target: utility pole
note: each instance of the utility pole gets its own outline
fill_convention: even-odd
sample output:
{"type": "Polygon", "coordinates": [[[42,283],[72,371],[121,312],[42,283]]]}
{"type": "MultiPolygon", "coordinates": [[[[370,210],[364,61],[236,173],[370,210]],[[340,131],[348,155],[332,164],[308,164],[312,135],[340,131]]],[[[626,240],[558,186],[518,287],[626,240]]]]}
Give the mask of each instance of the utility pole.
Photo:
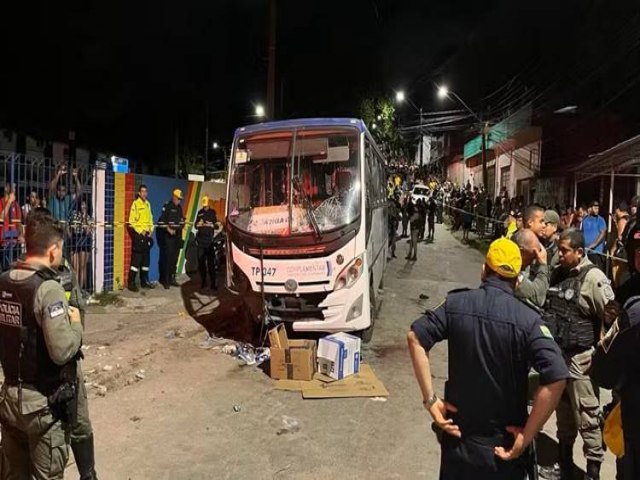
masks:
{"type": "Polygon", "coordinates": [[[482,160],[482,167],[483,183],[486,191],[488,192],[488,172],[486,154],[486,124],[482,122],[481,127],[482,131],[481,132],[481,140],[482,144],[481,146],[482,152],[481,150],[482,160]]]}
{"type": "Polygon", "coordinates": [[[179,136],[178,129],[176,126],[175,130],[174,147],[175,147],[174,158],[174,174],[175,178],[178,178],[178,174],[179,152],[179,136]]]}
{"type": "Polygon", "coordinates": [[[266,117],[272,121],[275,117],[274,105],[275,103],[275,79],[276,73],[275,69],[276,55],[276,0],[270,0],[270,17],[268,47],[268,67],[267,90],[267,106],[266,117]]]}
{"type": "Polygon", "coordinates": [[[419,110],[419,127],[420,143],[419,147],[420,167],[424,166],[423,165],[423,134],[422,130],[423,120],[422,111],[422,107],[420,107],[419,110]]]}
{"type": "Polygon", "coordinates": [[[205,138],[204,161],[204,169],[203,174],[206,180],[208,165],[209,149],[209,107],[207,101],[206,108],[205,131],[205,138]]]}

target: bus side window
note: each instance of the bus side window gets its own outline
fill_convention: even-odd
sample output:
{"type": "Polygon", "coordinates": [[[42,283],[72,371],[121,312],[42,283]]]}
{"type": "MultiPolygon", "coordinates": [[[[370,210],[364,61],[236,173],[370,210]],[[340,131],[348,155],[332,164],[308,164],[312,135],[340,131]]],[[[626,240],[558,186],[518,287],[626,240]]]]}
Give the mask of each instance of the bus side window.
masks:
{"type": "Polygon", "coordinates": [[[372,218],[372,213],[377,197],[377,186],[374,177],[374,164],[373,151],[368,139],[365,138],[365,153],[364,157],[365,169],[365,193],[366,191],[365,200],[366,228],[366,236],[368,241],[371,228],[372,218]]]}

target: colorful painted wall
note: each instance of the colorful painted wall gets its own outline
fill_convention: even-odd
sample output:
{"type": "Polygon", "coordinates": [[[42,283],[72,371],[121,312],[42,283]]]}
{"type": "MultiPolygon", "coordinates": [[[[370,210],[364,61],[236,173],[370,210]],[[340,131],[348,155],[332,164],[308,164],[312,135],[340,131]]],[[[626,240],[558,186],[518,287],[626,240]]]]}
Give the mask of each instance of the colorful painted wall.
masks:
{"type": "MultiPolygon", "coordinates": [[[[94,201],[97,226],[95,243],[96,253],[96,291],[113,291],[122,289],[127,283],[131,257],[131,238],[129,233],[128,218],[131,205],[135,199],[140,185],[144,184],[148,188],[154,223],[158,220],[164,204],[171,200],[172,192],[176,187],[183,191],[182,209],[187,223],[183,231],[184,246],[181,251],[177,267],[177,273],[184,273],[188,248],[192,247],[192,239],[195,232],[194,224],[197,212],[201,207],[202,199],[205,195],[209,198],[210,207],[215,209],[219,220],[224,219],[226,184],[207,182],[192,182],[185,180],[146,175],[126,174],[116,174],[110,171],[98,170],[94,178],[94,201]]],[[[159,253],[156,241],[151,253],[150,280],[157,281],[159,253]]]]}

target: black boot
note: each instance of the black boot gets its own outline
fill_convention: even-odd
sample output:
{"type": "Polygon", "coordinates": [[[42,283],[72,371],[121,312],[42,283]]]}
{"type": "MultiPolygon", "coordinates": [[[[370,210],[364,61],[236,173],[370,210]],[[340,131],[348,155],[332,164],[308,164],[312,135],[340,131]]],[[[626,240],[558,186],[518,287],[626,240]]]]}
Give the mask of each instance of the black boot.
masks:
{"type": "Polygon", "coordinates": [[[142,270],[140,274],[140,276],[141,288],[146,289],[153,289],[156,287],[148,281],[148,271],[142,270]]]}
{"type": "Polygon", "coordinates": [[[128,290],[132,291],[133,292],[138,292],[139,290],[136,284],[136,273],[132,271],[129,272],[128,285],[128,290]]]}
{"type": "Polygon", "coordinates": [[[175,276],[174,274],[171,278],[171,282],[170,285],[175,287],[179,287],[180,286],[177,281],[175,276]]]}
{"type": "Polygon", "coordinates": [[[95,460],[93,434],[89,437],[79,441],[72,441],[71,446],[78,471],[80,476],[80,480],[97,480],[97,475],[95,469],[95,460]]]}
{"type": "Polygon", "coordinates": [[[559,444],[559,454],[560,476],[561,480],[573,480],[573,471],[574,467],[573,460],[573,443],[567,443],[560,441],[559,444]]]}
{"type": "Polygon", "coordinates": [[[600,480],[600,469],[602,463],[590,460],[587,460],[587,466],[586,471],[585,480],[600,480]]]}

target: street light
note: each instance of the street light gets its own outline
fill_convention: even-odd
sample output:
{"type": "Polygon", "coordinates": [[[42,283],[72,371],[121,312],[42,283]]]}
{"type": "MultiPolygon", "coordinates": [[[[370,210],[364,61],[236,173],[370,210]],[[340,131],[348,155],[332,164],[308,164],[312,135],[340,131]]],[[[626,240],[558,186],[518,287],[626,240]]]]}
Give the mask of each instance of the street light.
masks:
{"type": "Polygon", "coordinates": [[[411,105],[419,114],[419,128],[420,142],[419,147],[420,165],[422,168],[423,160],[423,145],[424,141],[423,136],[423,127],[422,129],[423,122],[422,107],[418,107],[410,98],[406,96],[405,92],[402,90],[398,90],[396,93],[396,103],[404,103],[405,101],[411,105]]]}
{"type": "Polygon", "coordinates": [[[449,98],[452,96],[481,124],[481,147],[482,165],[483,181],[488,189],[487,181],[488,179],[488,172],[486,154],[486,138],[488,131],[487,125],[483,123],[483,121],[478,114],[471,109],[455,92],[449,90],[447,86],[443,85],[435,85],[437,88],[437,94],[440,99],[449,98]]]}
{"type": "Polygon", "coordinates": [[[265,115],[265,111],[264,107],[260,104],[257,104],[255,108],[255,115],[258,117],[264,117],[265,115]]]}
{"type": "Polygon", "coordinates": [[[219,144],[217,142],[213,142],[212,147],[215,151],[216,150],[219,148],[219,144]]]}
{"type": "Polygon", "coordinates": [[[453,97],[472,115],[481,123],[483,122],[480,117],[453,91],[449,90],[447,86],[443,85],[436,85],[437,89],[437,94],[440,99],[443,99],[453,97]]]}
{"type": "Polygon", "coordinates": [[[438,97],[441,99],[448,97],[449,93],[448,87],[447,87],[443,85],[438,87],[438,97]]]}

